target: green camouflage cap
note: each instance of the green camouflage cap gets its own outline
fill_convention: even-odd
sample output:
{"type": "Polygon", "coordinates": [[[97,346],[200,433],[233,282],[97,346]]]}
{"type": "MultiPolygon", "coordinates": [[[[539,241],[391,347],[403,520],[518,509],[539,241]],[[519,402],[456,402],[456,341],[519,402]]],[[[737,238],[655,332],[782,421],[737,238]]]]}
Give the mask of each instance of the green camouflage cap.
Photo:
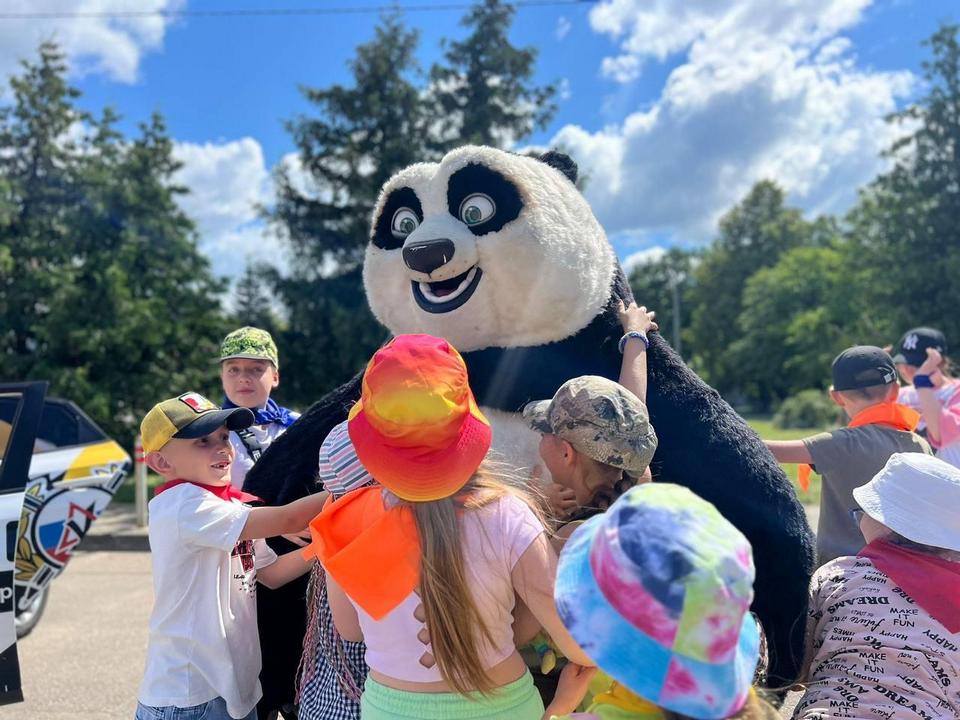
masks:
{"type": "Polygon", "coordinates": [[[254,327],[246,326],[229,333],[222,341],[220,349],[220,362],[230,359],[238,358],[243,359],[262,359],[271,361],[277,369],[279,369],[278,350],[271,336],[267,331],[254,327]]]}
{"type": "Polygon", "coordinates": [[[553,399],[530,403],[524,408],[523,415],[533,430],[543,433],[553,434],[567,441],[578,451],[599,462],[619,468],[635,477],[641,475],[648,466],[657,447],[657,437],[650,423],[647,408],[638,397],[617,383],[599,376],[583,376],[569,380],[559,388],[553,399]]]}

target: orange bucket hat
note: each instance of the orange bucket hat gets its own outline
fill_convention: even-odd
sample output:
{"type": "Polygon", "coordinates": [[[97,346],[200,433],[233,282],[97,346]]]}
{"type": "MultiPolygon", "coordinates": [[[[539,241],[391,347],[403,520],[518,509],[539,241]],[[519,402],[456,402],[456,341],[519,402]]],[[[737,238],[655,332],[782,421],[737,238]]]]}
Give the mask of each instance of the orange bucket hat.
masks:
{"type": "Polygon", "coordinates": [[[426,502],[449,497],[461,489],[476,471],[491,445],[492,431],[489,423],[480,411],[468,383],[466,366],[461,356],[447,341],[428,335],[400,335],[376,352],[368,364],[363,378],[361,399],[353,406],[348,417],[348,432],[359,459],[375,480],[402,499],[413,502],[426,502]]]}

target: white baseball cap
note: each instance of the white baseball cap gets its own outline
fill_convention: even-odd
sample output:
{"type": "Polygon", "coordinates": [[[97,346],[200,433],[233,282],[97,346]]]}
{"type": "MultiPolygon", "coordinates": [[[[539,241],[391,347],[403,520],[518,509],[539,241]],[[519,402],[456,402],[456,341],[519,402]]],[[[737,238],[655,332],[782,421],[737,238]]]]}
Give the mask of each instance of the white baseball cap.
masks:
{"type": "Polygon", "coordinates": [[[915,542],[949,550],[960,551],[960,469],[933,456],[920,453],[898,453],[892,455],[882,470],[867,484],[853,490],[853,496],[865,513],[900,535],[915,542]]]}

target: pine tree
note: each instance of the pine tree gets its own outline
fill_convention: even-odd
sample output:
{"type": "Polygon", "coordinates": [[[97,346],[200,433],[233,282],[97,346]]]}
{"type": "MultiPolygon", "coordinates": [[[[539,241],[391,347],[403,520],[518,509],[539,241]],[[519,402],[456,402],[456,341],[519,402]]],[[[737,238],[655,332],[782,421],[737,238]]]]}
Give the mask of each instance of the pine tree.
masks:
{"type": "Polygon", "coordinates": [[[26,63],[22,75],[13,79],[14,105],[0,126],[0,186],[8,191],[0,205],[0,246],[10,249],[6,262],[0,254],[0,327],[6,329],[0,339],[6,377],[48,379],[52,393],[74,400],[114,436],[127,443],[144,412],[156,401],[192,389],[210,393],[218,384],[211,364],[226,326],[219,304],[224,285],[211,276],[209,262],[198,250],[196,230],[175,201],[181,190],[171,180],[179,165],[173,157],[173,144],[159,115],[142,125],[136,138],[125,138],[115,127],[117,116],[107,108],[96,121],[74,108],[77,91],[67,85],[62,53],[52,44],[44,44],[36,64],[26,63]]]}
{"type": "Polygon", "coordinates": [[[537,54],[534,47],[516,48],[509,42],[508,34],[516,8],[499,0],[482,0],[471,9],[460,23],[471,31],[464,40],[445,42],[444,64],[435,65],[431,71],[431,97],[438,109],[436,113],[440,127],[439,146],[448,148],[463,144],[476,144],[506,147],[529,135],[536,129],[545,127],[556,111],[557,86],[553,84],[538,86],[532,84],[537,54]]]}
{"type": "Polygon", "coordinates": [[[932,59],[923,64],[929,92],[915,104],[892,117],[890,121],[913,130],[894,145],[888,154],[895,166],[868,186],[849,217],[851,242],[856,246],[857,265],[852,269],[870,279],[865,285],[870,325],[884,329],[888,343],[914,325],[930,325],[941,328],[954,344],[960,337],[960,285],[957,281],[960,272],[960,172],[960,25],[944,25],[925,44],[931,49],[932,59]]]}

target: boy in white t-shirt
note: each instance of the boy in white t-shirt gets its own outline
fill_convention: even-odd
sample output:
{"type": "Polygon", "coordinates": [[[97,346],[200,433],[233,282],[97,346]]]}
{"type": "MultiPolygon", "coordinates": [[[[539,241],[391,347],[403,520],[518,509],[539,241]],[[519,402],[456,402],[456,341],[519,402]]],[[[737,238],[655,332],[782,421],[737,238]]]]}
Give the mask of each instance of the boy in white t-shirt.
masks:
{"type": "Polygon", "coordinates": [[[244,502],[257,499],[232,487],[229,474],[235,453],[228,437],[231,430],[247,428],[254,420],[248,408],[222,409],[197,393],[186,393],[153,406],[140,425],[147,465],[166,480],[150,503],[149,529],[155,598],[150,624],[145,674],[138,695],[137,720],[157,720],[175,717],[179,720],[256,720],[256,705],[262,693],[258,678],[261,667],[256,608],[256,582],[276,588],[306,573],[310,566],[299,551],[277,557],[261,538],[303,530],[322,507],[324,497],[316,494],[282,507],[251,508],[244,502]]]}

